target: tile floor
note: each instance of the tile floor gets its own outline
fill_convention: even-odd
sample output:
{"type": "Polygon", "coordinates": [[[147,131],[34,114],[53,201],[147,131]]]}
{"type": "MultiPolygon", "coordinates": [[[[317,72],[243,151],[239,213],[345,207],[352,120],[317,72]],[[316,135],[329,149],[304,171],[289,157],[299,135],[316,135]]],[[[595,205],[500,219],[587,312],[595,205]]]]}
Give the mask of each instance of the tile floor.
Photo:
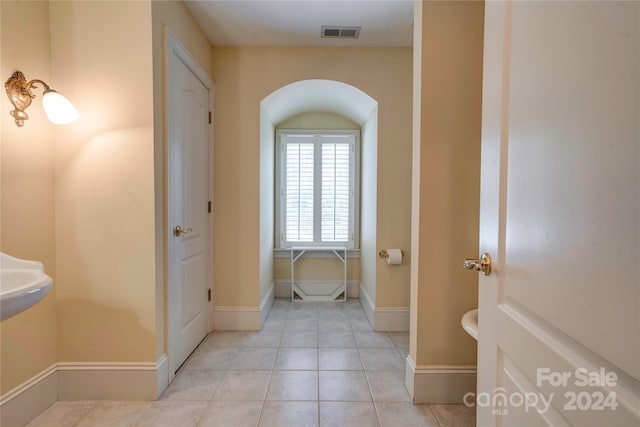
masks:
{"type": "Polygon", "coordinates": [[[358,301],[350,300],[345,303],[306,303],[277,299],[261,332],[215,332],[210,334],[183,366],[160,400],[155,402],[103,401],[58,402],[30,423],[29,427],[53,426],[104,427],[129,426],[185,427],[190,426],[224,426],[231,427],[254,426],[359,426],[394,426],[466,427],[475,425],[475,411],[461,405],[412,405],[404,384],[404,359],[408,351],[408,333],[397,332],[381,333],[373,332],[358,301]]]}

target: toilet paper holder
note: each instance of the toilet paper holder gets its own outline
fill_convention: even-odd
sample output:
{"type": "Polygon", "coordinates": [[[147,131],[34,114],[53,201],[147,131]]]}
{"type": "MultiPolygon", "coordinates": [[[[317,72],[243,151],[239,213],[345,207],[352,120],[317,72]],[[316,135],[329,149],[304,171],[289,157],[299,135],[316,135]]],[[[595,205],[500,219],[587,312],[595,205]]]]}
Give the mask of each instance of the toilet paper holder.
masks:
{"type": "MultiPolygon", "coordinates": [[[[388,254],[386,249],[385,249],[378,251],[378,255],[379,257],[384,259],[388,257],[387,256],[388,254]]],[[[404,252],[405,251],[401,250],[401,253],[404,258],[404,252]]]]}

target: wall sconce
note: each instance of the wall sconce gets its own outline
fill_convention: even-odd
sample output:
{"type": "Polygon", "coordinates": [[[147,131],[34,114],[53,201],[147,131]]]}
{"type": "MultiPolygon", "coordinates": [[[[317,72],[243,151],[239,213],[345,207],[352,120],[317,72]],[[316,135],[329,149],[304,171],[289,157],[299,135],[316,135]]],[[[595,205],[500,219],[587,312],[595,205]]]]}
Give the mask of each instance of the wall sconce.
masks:
{"type": "Polygon", "coordinates": [[[43,89],[43,95],[42,100],[44,110],[51,122],[55,124],[67,124],[77,120],[79,116],[77,109],[66,98],[50,88],[45,82],[35,79],[27,82],[26,78],[22,72],[16,71],[5,83],[6,92],[14,108],[10,113],[18,127],[24,126],[24,121],[29,118],[28,114],[24,111],[29,107],[35,95],[32,90],[36,85],[40,85],[43,89]]]}

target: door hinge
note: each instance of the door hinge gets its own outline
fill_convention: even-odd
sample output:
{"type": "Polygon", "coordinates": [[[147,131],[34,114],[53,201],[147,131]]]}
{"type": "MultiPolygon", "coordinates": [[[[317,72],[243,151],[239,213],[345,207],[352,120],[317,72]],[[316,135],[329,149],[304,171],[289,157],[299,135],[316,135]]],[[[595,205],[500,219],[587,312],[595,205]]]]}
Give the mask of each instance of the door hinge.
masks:
{"type": "Polygon", "coordinates": [[[208,289],[207,294],[208,301],[211,301],[211,289],[208,289]]]}
{"type": "Polygon", "coordinates": [[[210,110],[208,113],[208,123],[211,124],[212,122],[212,113],[210,110]]]}
{"type": "Polygon", "coordinates": [[[211,211],[212,205],[211,201],[208,201],[208,213],[212,212],[211,211]]]}

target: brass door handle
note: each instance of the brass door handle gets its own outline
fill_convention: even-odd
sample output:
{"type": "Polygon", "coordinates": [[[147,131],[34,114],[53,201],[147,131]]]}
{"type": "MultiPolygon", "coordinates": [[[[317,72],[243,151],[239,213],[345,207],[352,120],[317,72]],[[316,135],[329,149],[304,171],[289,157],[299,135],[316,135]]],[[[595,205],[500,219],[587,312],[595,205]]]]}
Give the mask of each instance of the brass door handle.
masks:
{"type": "Polygon", "coordinates": [[[176,226],[174,230],[174,234],[177,238],[178,237],[182,234],[184,234],[188,233],[192,231],[192,228],[184,228],[184,229],[179,226],[176,226]]]}
{"type": "Polygon", "coordinates": [[[483,253],[479,259],[465,259],[463,265],[465,269],[472,270],[480,271],[484,275],[489,276],[492,270],[491,265],[492,261],[490,255],[487,253],[483,253]]]}

